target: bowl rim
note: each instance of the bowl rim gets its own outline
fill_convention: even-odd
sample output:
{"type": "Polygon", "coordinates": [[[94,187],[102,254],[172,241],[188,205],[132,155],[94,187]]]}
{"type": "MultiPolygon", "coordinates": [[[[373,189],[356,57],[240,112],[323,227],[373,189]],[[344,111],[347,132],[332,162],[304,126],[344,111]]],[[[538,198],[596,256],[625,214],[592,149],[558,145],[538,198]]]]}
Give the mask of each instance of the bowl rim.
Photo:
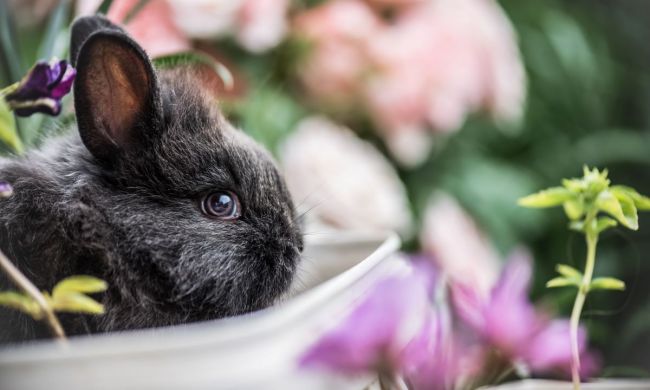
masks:
{"type": "Polygon", "coordinates": [[[324,304],[345,293],[350,287],[397,251],[402,243],[399,236],[392,232],[352,232],[345,235],[327,235],[310,239],[310,244],[317,246],[324,245],[343,245],[380,243],[369,255],[350,268],[317,286],[275,306],[249,314],[222,319],[157,328],[125,331],[106,334],[85,335],[70,337],[67,343],[63,344],[52,340],[39,340],[22,344],[10,345],[0,348],[0,365],[44,363],[54,361],[91,359],[171,351],[177,352],[198,347],[226,348],[244,341],[249,343],[259,339],[271,337],[279,331],[285,330],[298,321],[319,311],[324,304]]]}

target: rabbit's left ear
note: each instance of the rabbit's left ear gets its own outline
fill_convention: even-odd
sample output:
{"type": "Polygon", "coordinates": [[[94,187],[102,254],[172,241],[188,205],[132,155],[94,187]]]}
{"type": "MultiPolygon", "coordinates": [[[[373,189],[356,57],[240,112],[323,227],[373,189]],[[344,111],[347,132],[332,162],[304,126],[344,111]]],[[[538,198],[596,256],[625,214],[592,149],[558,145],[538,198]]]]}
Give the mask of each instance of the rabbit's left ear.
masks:
{"type": "Polygon", "coordinates": [[[73,23],[71,29],[70,54],[70,63],[76,67],[77,59],[80,49],[87,39],[94,33],[99,31],[110,30],[126,33],[123,29],[106,18],[99,15],[87,16],[76,19],[73,23]]]}
{"type": "Polygon", "coordinates": [[[97,158],[110,165],[127,152],[138,152],[161,132],[162,115],[162,104],[158,80],[151,62],[140,46],[121,30],[104,29],[93,33],[83,42],[76,59],[77,75],[74,85],[74,100],[78,126],[82,140],[89,151],[97,158]]]}

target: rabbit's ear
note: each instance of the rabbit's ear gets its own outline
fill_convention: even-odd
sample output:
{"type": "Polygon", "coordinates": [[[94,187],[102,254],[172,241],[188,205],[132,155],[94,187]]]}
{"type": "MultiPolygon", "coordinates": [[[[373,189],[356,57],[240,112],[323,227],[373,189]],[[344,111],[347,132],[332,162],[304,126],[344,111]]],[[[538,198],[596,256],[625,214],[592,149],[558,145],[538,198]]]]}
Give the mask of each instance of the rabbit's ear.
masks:
{"type": "Polygon", "coordinates": [[[77,76],[74,86],[74,101],[80,135],[87,149],[98,159],[110,163],[119,155],[126,151],[134,151],[146,144],[149,139],[156,136],[162,121],[162,106],[158,81],[153,66],[145,52],[130,38],[119,30],[105,29],[91,34],[82,45],[77,58],[77,76]]]}
{"type": "Polygon", "coordinates": [[[111,30],[125,33],[122,28],[112,23],[111,21],[104,17],[99,15],[98,15],[77,18],[72,25],[71,30],[70,53],[70,61],[73,66],[76,66],[77,58],[80,50],[83,44],[93,33],[104,30],[111,30]]]}

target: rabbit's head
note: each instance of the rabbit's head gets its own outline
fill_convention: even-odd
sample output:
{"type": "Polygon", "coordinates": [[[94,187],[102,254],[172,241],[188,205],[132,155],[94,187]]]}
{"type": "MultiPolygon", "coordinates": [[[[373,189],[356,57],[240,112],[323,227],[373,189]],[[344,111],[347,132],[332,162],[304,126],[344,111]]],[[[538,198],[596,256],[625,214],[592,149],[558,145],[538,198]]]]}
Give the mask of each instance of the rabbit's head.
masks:
{"type": "Polygon", "coordinates": [[[235,315],[268,306],[287,290],[295,272],[303,244],[292,201],[282,177],[271,156],[243,133],[230,125],[219,112],[214,98],[205,92],[188,70],[156,71],[145,52],[122,30],[101,17],[86,17],[76,21],[72,30],[71,56],[78,72],[74,87],[74,100],[79,132],[87,153],[89,173],[97,177],[86,190],[95,206],[101,209],[111,244],[106,256],[109,275],[119,298],[146,307],[155,307],[156,318],[113,318],[113,328],[141,327],[235,315]]]}

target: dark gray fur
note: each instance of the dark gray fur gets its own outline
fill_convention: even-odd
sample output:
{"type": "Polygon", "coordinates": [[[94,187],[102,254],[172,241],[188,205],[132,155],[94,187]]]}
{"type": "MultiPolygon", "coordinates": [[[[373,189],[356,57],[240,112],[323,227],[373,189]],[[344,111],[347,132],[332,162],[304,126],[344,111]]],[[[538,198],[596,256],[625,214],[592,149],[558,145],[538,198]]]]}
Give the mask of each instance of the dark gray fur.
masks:
{"type": "MultiPolygon", "coordinates": [[[[14,197],[0,201],[0,247],[40,289],[50,290],[57,281],[69,275],[82,274],[94,275],[107,281],[111,288],[97,298],[106,306],[107,314],[100,316],[62,314],[63,325],[69,335],[171,325],[240,314],[263,308],[271,304],[286,291],[292,280],[302,248],[301,228],[296,223],[293,205],[283,180],[269,154],[222,118],[212,98],[203,93],[186,71],[157,72],[152,82],[158,89],[148,110],[159,111],[140,113],[128,146],[116,144],[110,154],[100,151],[90,138],[99,136],[97,128],[79,128],[84,140],[73,130],[66,136],[49,140],[41,149],[30,152],[23,157],[0,161],[0,178],[14,185],[14,197]],[[203,195],[215,190],[229,190],[238,194],[242,205],[242,217],[235,221],[222,221],[205,216],[198,206],[203,195]]],[[[18,312],[0,308],[0,342],[49,337],[45,326],[18,312]]],[[[73,52],[83,58],[85,47],[78,48],[107,24],[91,18],[79,29],[85,36],[73,36],[73,52]]],[[[135,45],[124,33],[112,26],[108,38],[135,45]]],[[[88,115],[87,103],[75,95],[77,116],[88,115]]],[[[14,288],[0,275],[0,289],[14,288]]],[[[80,60],[77,83],[85,71],[80,60]]],[[[75,85],[75,94],[79,94],[80,86],[75,85]]]]}

